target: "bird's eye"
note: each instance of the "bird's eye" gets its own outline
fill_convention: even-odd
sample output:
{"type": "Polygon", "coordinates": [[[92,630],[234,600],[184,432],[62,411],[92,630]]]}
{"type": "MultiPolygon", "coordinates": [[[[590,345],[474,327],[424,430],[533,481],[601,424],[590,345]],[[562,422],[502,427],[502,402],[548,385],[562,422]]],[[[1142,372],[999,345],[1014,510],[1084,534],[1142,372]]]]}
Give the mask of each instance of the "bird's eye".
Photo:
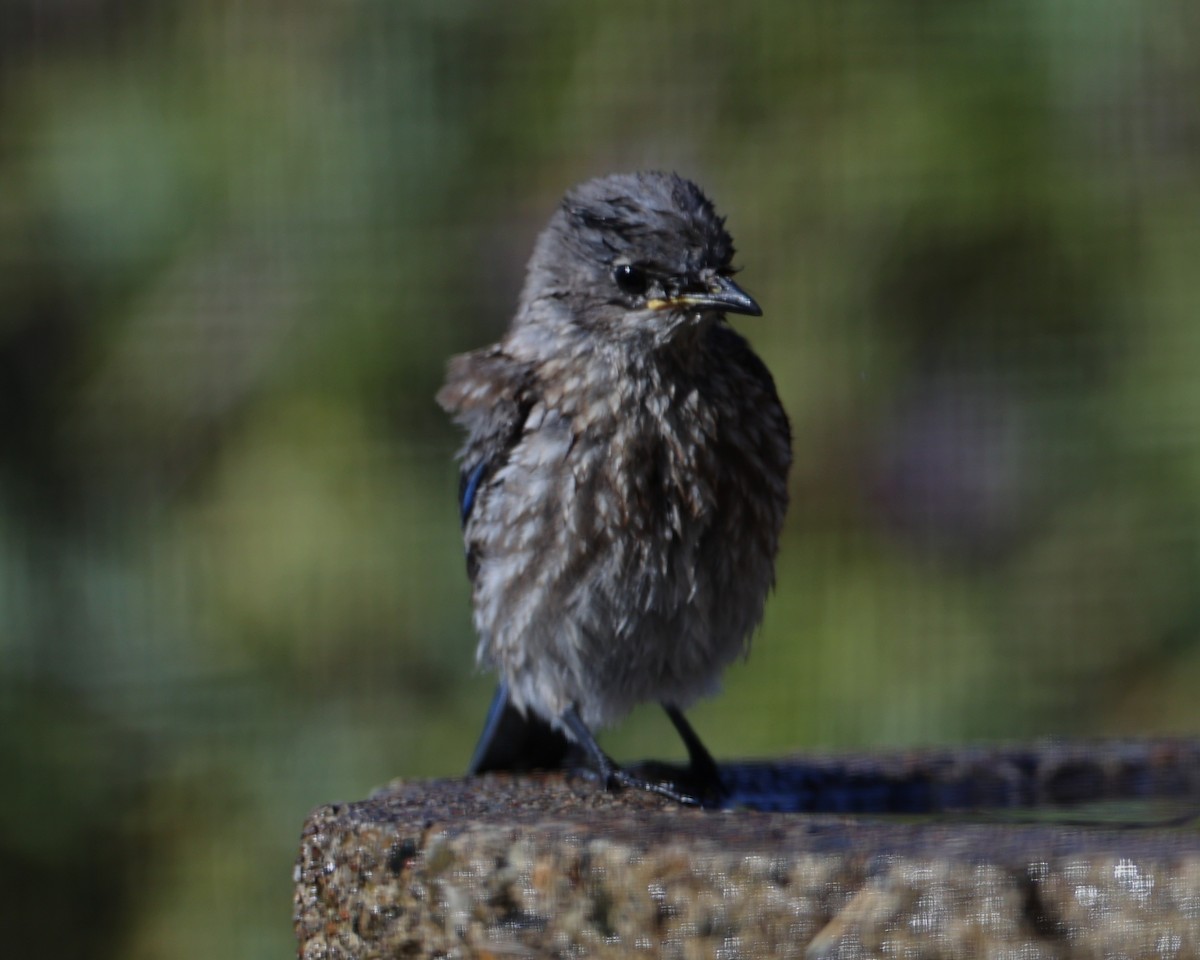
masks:
{"type": "Polygon", "coordinates": [[[645,271],[631,264],[622,264],[615,267],[613,275],[617,286],[627,295],[636,296],[645,292],[648,285],[648,278],[645,271]]]}

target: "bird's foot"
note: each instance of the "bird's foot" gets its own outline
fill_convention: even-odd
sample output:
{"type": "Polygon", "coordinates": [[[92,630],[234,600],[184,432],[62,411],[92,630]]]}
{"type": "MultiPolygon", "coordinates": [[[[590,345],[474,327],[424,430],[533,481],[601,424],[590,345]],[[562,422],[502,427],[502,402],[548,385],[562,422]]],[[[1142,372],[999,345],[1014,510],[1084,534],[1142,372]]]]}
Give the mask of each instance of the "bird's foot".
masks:
{"type": "Polygon", "coordinates": [[[626,789],[641,791],[666,798],[684,806],[716,810],[724,805],[729,793],[719,778],[712,780],[698,774],[692,768],[650,761],[635,765],[634,769],[624,769],[605,755],[603,764],[593,763],[592,758],[576,755],[577,762],[570,767],[571,771],[595,782],[606,791],[615,792],[626,789]]]}
{"type": "Polygon", "coordinates": [[[602,750],[574,707],[570,707],[562,716],[563,723],[577,741],[567,760],[575,769],[595,779],[605,790],[634,789],[661,796],[685,806],[713,808],[721,806],[727,795],[717,767],[705,751],[699,764],[695,753],[688,769],[660,763],[644,763],[637,773],[623,769],[602,750]]]}
{"type": "Polygon", "coordinates": [[[677,784],[669,780],[657,780],[644,778],[616,766],[607,776],[605,787],[610,790],[616,788],[640,790],[664,797],[685,806],[702,807],[706,804],[701,797],[680,789],[677,784]]]}
{"type": "Polygon", "coordinates": [[[675,795],[690,798],[688,804],[708,809],[719,809],[725,806],[729,796],[729,791],[720,775],[717,767],[699,769],[694,765],[682,766],[654,761],[648,761],[635,765],[628,775],[639,781],[664,785],[671,792],[662,795],[675,795]]]}

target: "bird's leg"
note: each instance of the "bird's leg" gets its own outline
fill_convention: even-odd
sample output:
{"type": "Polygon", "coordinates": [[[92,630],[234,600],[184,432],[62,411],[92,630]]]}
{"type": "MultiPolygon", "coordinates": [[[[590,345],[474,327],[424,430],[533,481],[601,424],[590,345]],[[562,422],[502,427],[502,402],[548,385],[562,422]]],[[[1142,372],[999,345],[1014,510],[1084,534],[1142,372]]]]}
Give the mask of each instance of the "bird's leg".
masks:
{"type": "Polygon", "coordinates": [[[592,770],[598,777],[606,791],[617,787],[641,790],[659,795],[688,806],[702,806],[701,800],[677,789],[671,784],[640,778],[622,769],[602,750],[591,731],[580,715],[576,706],[571,704],[560,716],[560,720],[583,751],[592,770]]]}
{"type": "Polygon", "coordinates": [[[710,787],[721,787],[721,778],[718,766],[714,759],[684,715],[677,707],[669,704],[663,704],[664,709],[684,743],[689,759],[690,773],[698,782],[710,787]]]}

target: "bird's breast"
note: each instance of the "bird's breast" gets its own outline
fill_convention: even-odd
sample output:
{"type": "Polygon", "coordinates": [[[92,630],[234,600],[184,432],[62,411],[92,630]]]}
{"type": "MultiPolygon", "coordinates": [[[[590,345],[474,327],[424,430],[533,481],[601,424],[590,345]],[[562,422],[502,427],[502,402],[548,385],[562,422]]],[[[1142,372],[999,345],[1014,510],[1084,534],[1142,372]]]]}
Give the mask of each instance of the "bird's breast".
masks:
{"type": "Polygon", "coordinates": [[[572,463],[575,488],[594,508],[593,530],[601,536],[606,532],[645,535],[659,534],[669,539],[682,535],[684,526],[703,522],[716,506],[716,489],[710,481],[716,471],[717,420],[700,404],[698,391],[617,389],[593,399],[572,417],[573,446],[579,453],[572,463]]]}

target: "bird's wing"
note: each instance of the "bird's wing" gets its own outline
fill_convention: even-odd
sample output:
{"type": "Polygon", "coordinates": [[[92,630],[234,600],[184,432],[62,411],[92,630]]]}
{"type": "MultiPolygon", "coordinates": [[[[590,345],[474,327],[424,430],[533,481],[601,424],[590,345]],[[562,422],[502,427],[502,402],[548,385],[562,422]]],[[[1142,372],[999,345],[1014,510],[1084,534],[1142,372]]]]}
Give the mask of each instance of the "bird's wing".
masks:
{"type": "MultiPolygon", "coordinates": [[[[461,522],[465,529],[487,487],[488,479],[501,469],[520,440],[528,414],[537,396],[532,370],[505,354],[498,346],[453,358],[449,368],[447,381],[436,399],[467,430],[467,439],[460,453],[459,502],[461,522]]],[[[513,706],[505,684],[500,684],[467,772],[474,774],[498,770],[520,771],[561,768],[572,745],[566,736],[532,711],[523,713],[513,706]]],[[[478,568],[470,534],[467,530],[467,572],[473,581],[478,568]]]]}
{"type": "Polygon", "coordinates": [[[489,478],[502,467],[520,438],[527,415],[534,401],[534,382],[530,367],[510,357],[498,346],[455,357],[450,363],[446,384],[438,394],[437,400],[467,432],[467,439],[459,453],[460,467],[458,496],[461,522],[465,528],[489,478]]]}

